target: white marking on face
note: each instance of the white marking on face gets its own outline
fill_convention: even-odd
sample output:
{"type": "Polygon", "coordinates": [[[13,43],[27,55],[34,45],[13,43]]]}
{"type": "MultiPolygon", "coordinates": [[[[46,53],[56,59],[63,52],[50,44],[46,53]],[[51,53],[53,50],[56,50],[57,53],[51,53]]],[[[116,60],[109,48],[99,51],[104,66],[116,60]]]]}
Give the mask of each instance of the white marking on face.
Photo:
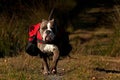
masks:
{"type": "Polygon", "coordinates": [[[53,52],[55,48],[55,46],[50,44],[46,44],[43,50],[45,52],[53,52]]]}
{"type": "Polygon", "coordinates": [[[43,36],[43,41],[45,41],[45,40],[46,35],[44,31],[43,36]]]}
{"type": "Polygon", "coordinates": [[[50,26],[51,26],[50,22],[48,22],[47,26],[47,30],[48,30],[52,31],[50,26]]]}

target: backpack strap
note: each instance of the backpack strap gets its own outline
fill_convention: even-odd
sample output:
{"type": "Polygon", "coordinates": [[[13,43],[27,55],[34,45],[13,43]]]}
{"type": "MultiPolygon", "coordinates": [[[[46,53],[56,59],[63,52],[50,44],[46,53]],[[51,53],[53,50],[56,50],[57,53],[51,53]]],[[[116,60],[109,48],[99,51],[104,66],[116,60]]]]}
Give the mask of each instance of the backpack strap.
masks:
{"type": "Polygon", "coordinates": [[[44,43],[42,44],[47,43],[45,41],[37,39],[38,44],[39,43],[44,43]]]}

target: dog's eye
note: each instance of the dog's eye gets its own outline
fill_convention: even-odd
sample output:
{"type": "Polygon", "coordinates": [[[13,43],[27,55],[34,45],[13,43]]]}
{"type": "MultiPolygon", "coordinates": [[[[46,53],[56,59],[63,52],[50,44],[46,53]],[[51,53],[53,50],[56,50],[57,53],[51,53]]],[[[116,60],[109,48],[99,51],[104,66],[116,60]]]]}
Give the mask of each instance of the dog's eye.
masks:
{"type": "Polygon", "coordinates": [[[42,28],[43,30],[47,29],[47,26],[42,28]]]}
{"type": "Polygon", "coordinates": [[[50,27],[53,29],[54,27],[55,26],[50,27]]]}

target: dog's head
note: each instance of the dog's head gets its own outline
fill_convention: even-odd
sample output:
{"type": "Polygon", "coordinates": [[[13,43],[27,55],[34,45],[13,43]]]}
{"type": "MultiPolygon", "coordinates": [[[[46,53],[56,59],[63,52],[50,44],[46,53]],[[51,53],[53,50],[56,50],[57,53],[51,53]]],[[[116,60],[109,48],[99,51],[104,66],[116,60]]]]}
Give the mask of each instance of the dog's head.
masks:
{"type": "Polygon", "coordinates": [[[43,41],[48,42],[50,42],[54,40],[56,32],[56,27],[54,23],[54,19],[47,21],[49,20],[45,20],[43,19],[41,23],[40,32],[41,35],[43,39],[43,41]]]}

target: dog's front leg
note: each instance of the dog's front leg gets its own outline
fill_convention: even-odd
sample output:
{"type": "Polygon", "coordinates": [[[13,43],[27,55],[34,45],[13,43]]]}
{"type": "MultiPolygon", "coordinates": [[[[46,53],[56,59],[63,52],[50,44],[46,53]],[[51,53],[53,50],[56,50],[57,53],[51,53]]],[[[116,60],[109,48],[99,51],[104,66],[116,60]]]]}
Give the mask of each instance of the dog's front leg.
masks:
{"type": "MultiPolygon", "coordinates": [[[[56,68],[58,61],[59,55],[59,51],[58,47],[53,44],[42,44],[38,46],[39,48],[43,53],[44,54],[45,53],[50,54],[48,53],[53,53],[53,58],[50,71],[52,71],[50,72],[54,74],[58,71],[55,70],[57,70],[56,68]]],[[[47,70],[48,65],[47,62],[47,58],[45,57],[43,57],[43,65],[45,73],[47,70]]]]}
{"type": "Polygon", "coordinates": [[[42,44],[38,43],[37,45],[40,50],[42,53],[41,52],[42,56],[42,61],[43,73],[44,75],[48,75],[49,73],[49,67],[47,61],[47,56],[44,50],[45,44],[42,44]]]}
{"type": "Polygon", "coordinates": [[[49,73],[49,67],[47,61],[47,56],[44,55],[42,59],[43,71],[43,72],[44,75],[48,75],[49,73]]]}
{"type": "Polygon", "coordinates": [[[55,74],[57,72],[56,69],[57,71],[56,67],[58,62],[59,54],[59,50],[57,46],[53,44],[45,44],[43,50],[43,52],[49,53],[53,53],[53,58],[50,71],[51,71],[51,73],[55,74]]]}
{"type": "Polygon", "coordinates": [[[51,73],[54,74],[57,72],[57,69],[56,69],[59,57],[59,50],[57,46],[55,46],[55,48],[53,50],[53,59],[51,67],[51,73]]]}

